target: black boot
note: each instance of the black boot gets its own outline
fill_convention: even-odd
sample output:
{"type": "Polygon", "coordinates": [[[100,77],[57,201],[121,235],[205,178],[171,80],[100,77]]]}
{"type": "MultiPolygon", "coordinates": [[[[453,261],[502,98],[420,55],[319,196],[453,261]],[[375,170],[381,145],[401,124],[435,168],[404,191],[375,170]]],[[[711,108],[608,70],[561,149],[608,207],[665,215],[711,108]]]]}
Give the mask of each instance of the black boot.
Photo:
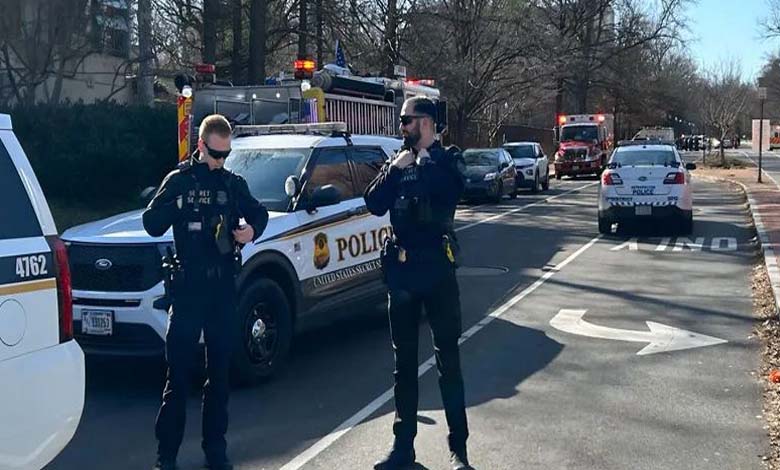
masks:
{"type": "Polygon", "coordinates": [[[234,468],[233,464],[225,457],[217,459],[207,459],[207,460],[203,468],[207,470],[233,470],[234,468]]]}
{"type": "Polygon", "coordinates": [[[396,442],[386,456],[382,459],[376,462],[374,466],[374,470],[397,470],[404,469],[414,464],[416,457],[413,445],[401,445],[397,442],[396,442]]]}
{"type": "Polygon", "coordinates": [[[158,458],[157,462],[153,468],[153,470],[178,470],[175,460],[166,459],[162,459],[158,458]]]}
{"type": "Polygon", "coordinates": [[[452,450],[450,456],[450,462],[452,470],[473,470],[468,461],[467,452],[465,447],[454,450],[452,450]]]}

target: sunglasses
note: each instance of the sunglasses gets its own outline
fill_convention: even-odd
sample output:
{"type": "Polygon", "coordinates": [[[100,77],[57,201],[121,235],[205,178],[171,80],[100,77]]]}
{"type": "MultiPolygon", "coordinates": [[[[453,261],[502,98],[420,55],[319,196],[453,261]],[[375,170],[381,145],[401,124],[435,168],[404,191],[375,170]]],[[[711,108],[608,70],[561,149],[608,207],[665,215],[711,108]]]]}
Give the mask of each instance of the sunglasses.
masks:
{"type": "Polygon", "coordinates": [[[403,115],[401,116],[400,117],[400,121],[401,125],[406,126],[410,124],[416,119],[421,119],[429,116],[421,115],[403,115]]]}
{"type": "Polygon", "coordinates": [[[213,149],[206,144],[204,141],[204,145],[207,150],[209,155],[213,158],[218,160],[220,159],[224,159],[228,157],[232,150],[233,149],[224,150],[222,151],[213,149]]]}

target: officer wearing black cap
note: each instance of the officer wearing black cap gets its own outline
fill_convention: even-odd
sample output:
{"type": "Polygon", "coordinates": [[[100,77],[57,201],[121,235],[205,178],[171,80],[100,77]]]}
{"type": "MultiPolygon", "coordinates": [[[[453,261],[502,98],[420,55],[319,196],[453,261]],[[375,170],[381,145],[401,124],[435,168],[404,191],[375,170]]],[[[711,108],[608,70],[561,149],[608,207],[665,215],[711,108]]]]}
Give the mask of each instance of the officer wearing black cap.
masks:
{"type": "Polygon", "coordinates": [[[394,388],[396,414],[393,429],[395,440],[388,454],[373,467],[378,470],[405,468],[415,461],[414,440],[417,432],[418,378],[418,323],[423,305],[433,334],[441,394],[449,428],[448,440],[452,469],[459,470],[469,469],[466,445],[468,431],[458,342],[461,332],[461,316],[458,284],[455,273],[458,248],[453,228],[455,209],[464,189],[459,163],[463,160],[457,147],[444,148],[436,139],[436,105],[428,98],[416,97],[407,100],[402,107],[400,129],[404,138],[404,146],[367,188],[365,198],[368,210],[375,215],[382,216],[389,211],[394,235],[383,247],[382,264],[389,291],[389,315],[392,343],[395,355],[394,388]]]}
{"type": "Polygon", "coordinates": [[[173,470],[184,432],[186,399],[189,392],[191,373],[196,359],[199,340],[203,332],[206,345],[206,364],[207,380],[204,386],[203,403],[202,447],[206,456],[206,467],[213,470],[228,470],[233,468],[226,456],[226,434],[228,422],[229,368],[232,347],[238,339],[235,315],[235,276],[240,266],[240,245],[251,242],[261,235],[267,224],[268,214],[265,208],[250,195],[246,180],[222,167],[231,149],[231,129],[227,119],[218,115],[205,117],[200,126],[198,144],[199,160],[179,167],[167,176],[143,216],[144,227],[151,236],[162,236],[172,225],[176,250],[176,259],[167,261],[177,266],[171,281],[173,302],[166,338],[166,356],[168,363],[168,374],[155,429],[158,445],[158,460],[154,468],[160,470],[173,470]],[[247,225],[238,225],[241,217],[245,219],[247,225]]]}

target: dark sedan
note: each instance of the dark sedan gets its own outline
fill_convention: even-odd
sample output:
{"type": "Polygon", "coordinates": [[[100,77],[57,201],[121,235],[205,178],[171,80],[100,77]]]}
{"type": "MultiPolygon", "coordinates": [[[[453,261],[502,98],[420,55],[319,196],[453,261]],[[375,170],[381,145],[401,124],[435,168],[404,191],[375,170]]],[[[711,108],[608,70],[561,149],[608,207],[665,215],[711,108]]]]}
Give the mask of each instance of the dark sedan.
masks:
{"type": "Polygon", "coordinates": [[[487,197],[498,203],[504,195],[509,195],[513,198],[517,196],[516,177],[517,173],[511,157],[504,149],[467,149],[463,154],[465,163],[464,174],[466,188],[464,196],[468,199],[487,197]]]}

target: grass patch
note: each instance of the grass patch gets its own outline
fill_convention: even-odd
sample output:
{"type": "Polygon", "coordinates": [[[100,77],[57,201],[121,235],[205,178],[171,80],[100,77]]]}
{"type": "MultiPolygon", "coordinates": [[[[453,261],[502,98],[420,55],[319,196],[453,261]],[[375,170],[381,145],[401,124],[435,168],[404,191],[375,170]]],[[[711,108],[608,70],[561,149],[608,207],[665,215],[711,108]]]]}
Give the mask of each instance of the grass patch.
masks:
{"type": "Polygon", "coordinates": [[[714,153],[712,154],[708,154],[706,158],[706,163],[701,160],[697,160],[696,163],[697,167],[703,168],[724,169],[741,169],[748,168],[748,165],[743,160],[733,157],[727,155],[725,158],[725,164],[721,162],[720,154],[714,153]]]}

